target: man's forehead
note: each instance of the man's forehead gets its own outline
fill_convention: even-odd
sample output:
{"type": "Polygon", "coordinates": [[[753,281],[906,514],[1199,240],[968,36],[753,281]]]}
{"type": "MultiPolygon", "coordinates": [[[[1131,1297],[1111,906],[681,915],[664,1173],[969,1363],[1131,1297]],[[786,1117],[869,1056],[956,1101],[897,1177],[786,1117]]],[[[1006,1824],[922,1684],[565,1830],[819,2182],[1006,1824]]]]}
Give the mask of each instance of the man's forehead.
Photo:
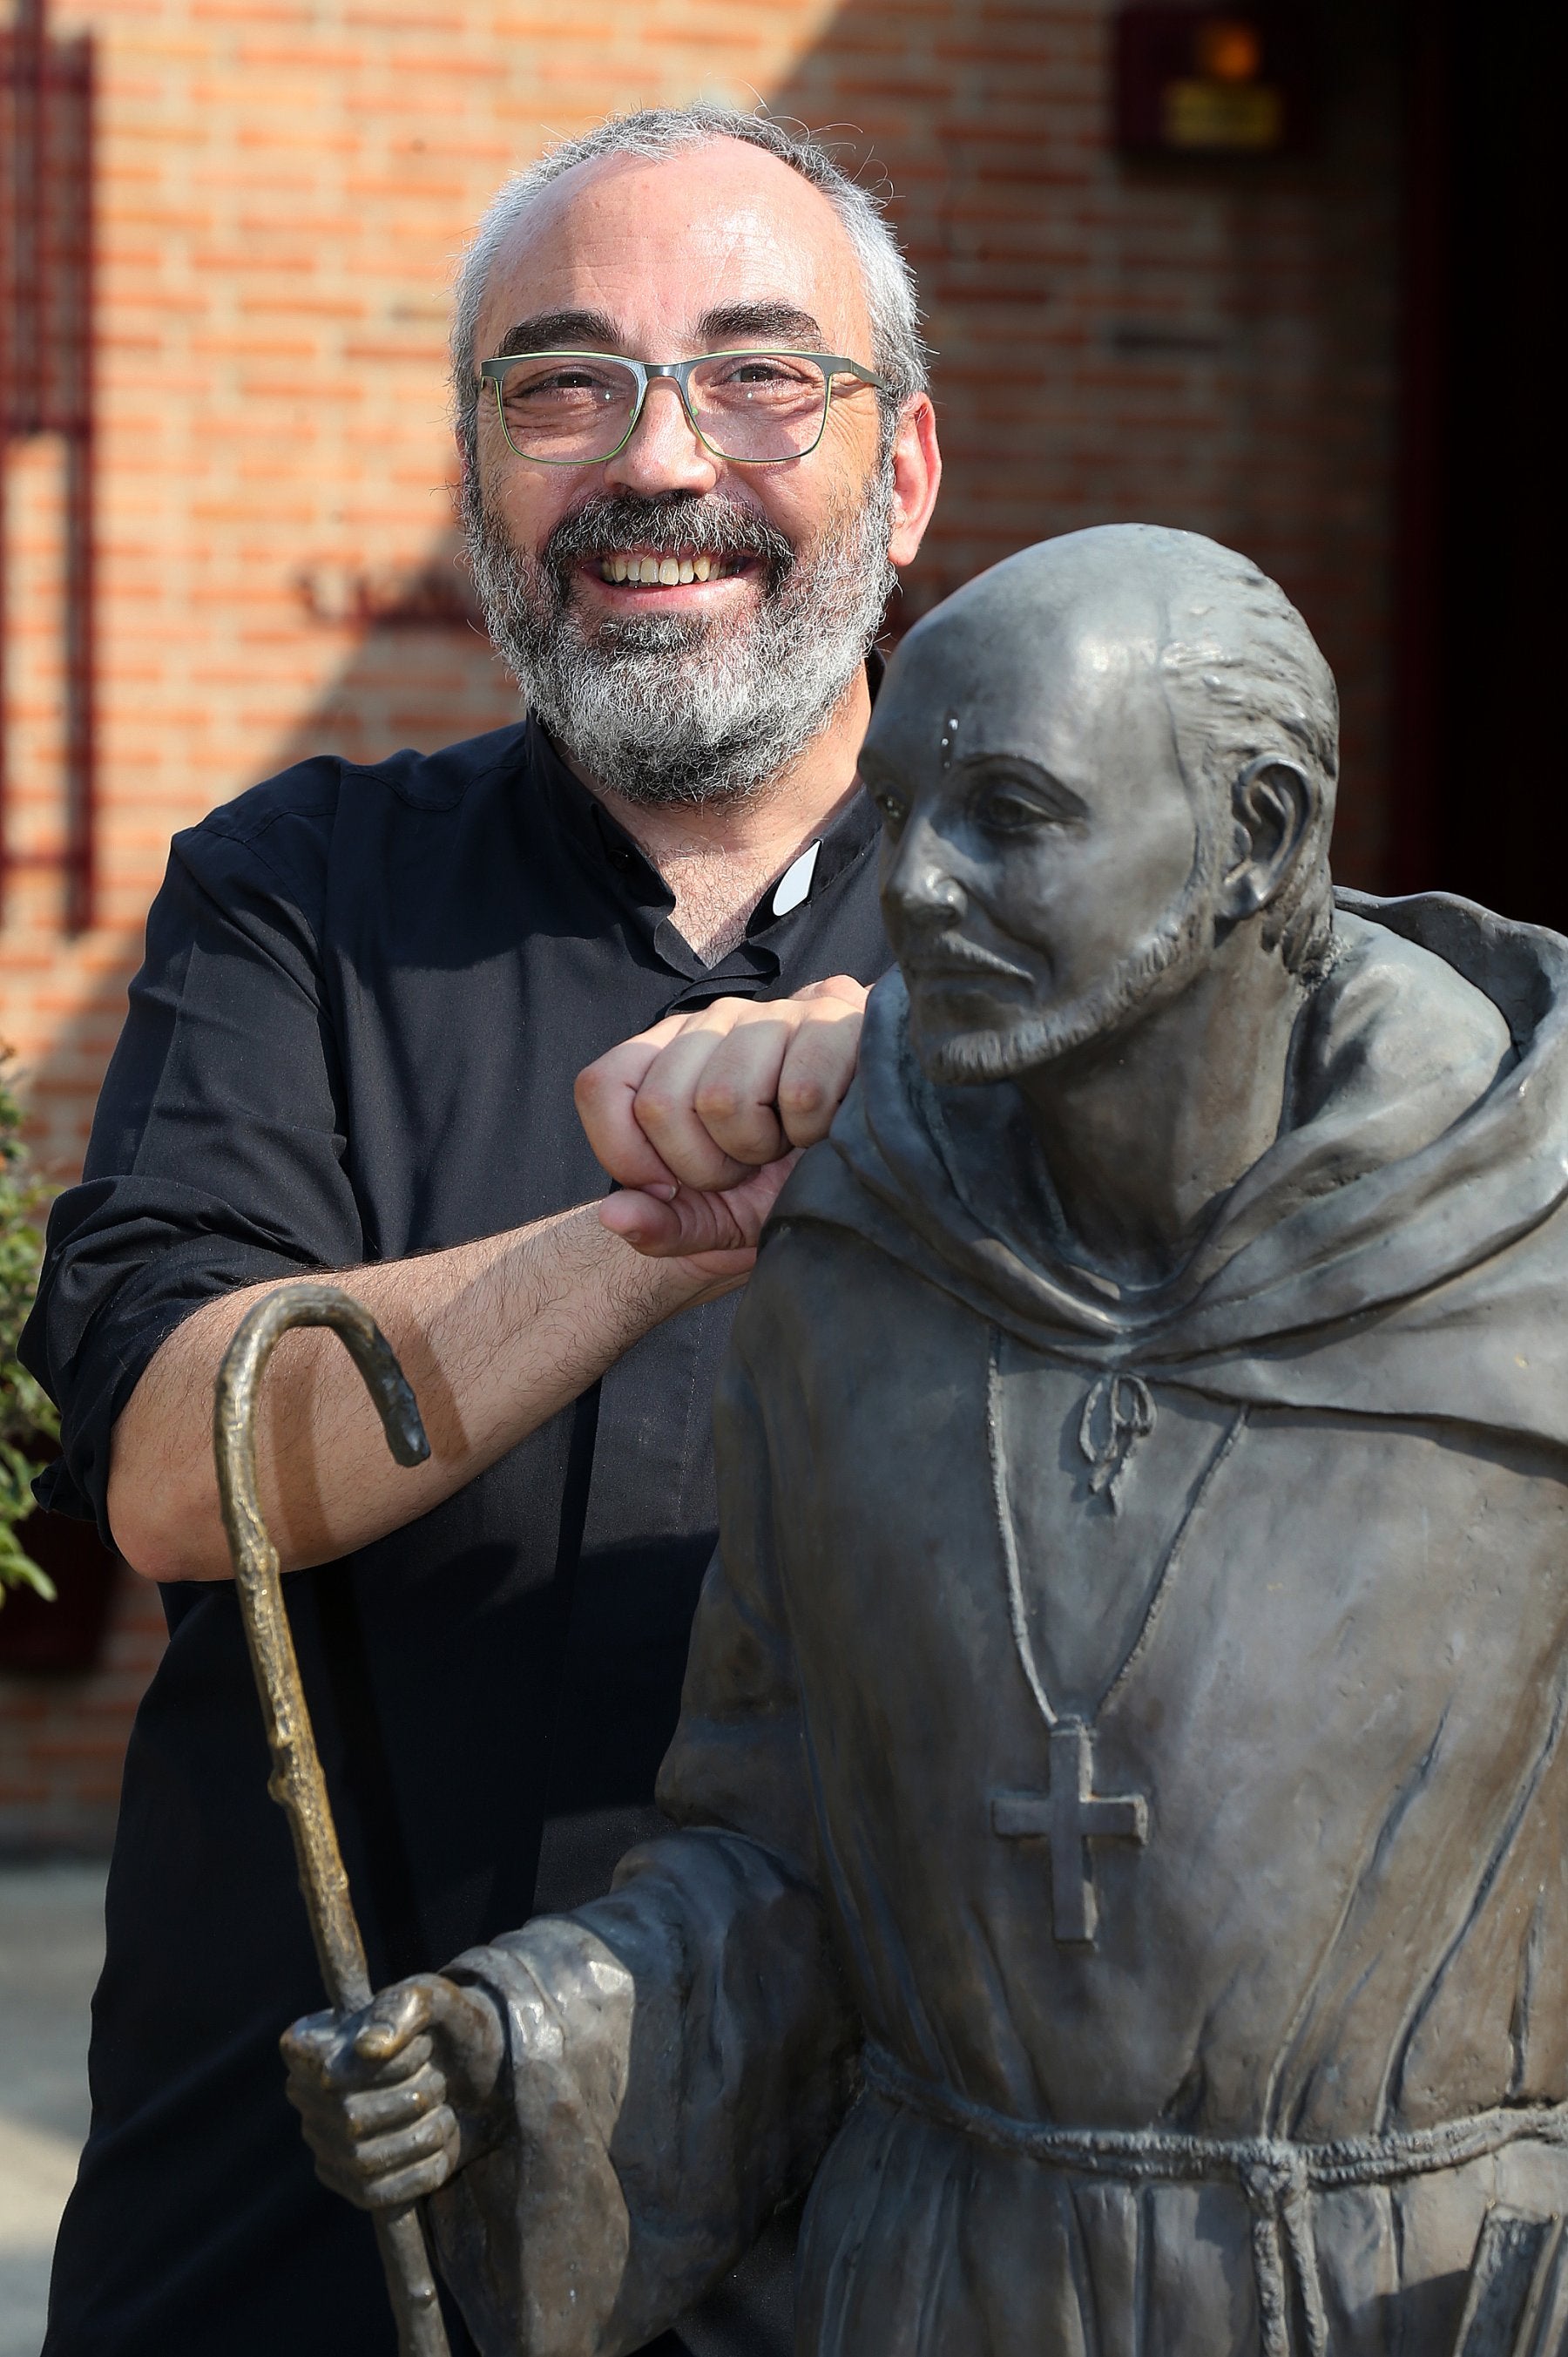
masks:
{"type": "Polygon", "coordinates": [[[534,319],[592,317],[615,328],[641,357],[662,358],[713,346],[712,329],[733,316],[777,314],[777,326],[736,329],[744,341],[771,332],[787,344],[814,343],[861,358],[868,338],[864,290],[854,250],[832,204],[791,167],[745,142],[722,137],[657,159],[612,155],[577,165],[537,193],[500,247],[486,289],[478,339],[485,351],[500,350],[510,330],[534,319]]]}

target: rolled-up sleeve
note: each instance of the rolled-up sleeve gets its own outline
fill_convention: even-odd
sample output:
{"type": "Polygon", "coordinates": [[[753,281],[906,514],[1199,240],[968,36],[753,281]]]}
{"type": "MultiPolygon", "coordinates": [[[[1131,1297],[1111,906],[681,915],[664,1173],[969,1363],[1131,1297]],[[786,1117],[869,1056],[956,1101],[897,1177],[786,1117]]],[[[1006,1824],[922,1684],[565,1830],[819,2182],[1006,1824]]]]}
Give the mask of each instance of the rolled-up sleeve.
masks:
{"type": "Polygon", "coordinates": [[[356,1264],[364,1257],[361,1220],[345,1168],[341,1094],[317,944],[329,810],[322,803],[247,812],[249,798],[175,840],[166,877],[149,917],[145,960],[130,990],[128,1016],[100,1098],[81,1183],[62,1194],[51,1211],[40,1291],[20,1351],[61,1410],[62,1457],[38,1481],[40,1501],[56,1510],[95,1516],[105,1537],[109,1445],[113,1426],[152,1356],[177,1326],[205,1301],[252,1283],[356,1264]]]}

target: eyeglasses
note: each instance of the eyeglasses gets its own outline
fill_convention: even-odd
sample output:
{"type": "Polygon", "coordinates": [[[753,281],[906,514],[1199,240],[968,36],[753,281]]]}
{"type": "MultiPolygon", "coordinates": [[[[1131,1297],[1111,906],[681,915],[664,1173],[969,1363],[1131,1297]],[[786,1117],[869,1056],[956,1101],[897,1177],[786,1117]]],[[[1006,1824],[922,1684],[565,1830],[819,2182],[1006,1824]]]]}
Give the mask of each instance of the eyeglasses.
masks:
{"type": "Polygon", "coordinates": [[[502,431],[513,454],[532,463],[572,467],[602,462],[619,455],[636,429],[652,380],[673,381],[693,431],[714,456],[738,465],[777,465],[813,452],[825,430],[835,379],[843,375],[884,392],[886,381],[848,357],[811,352],[747,350],[705,354],[687,361],[655,363],[596,352],[565,350],[500,356],[480,363],[480,378],[493,386],[502,431]]]}

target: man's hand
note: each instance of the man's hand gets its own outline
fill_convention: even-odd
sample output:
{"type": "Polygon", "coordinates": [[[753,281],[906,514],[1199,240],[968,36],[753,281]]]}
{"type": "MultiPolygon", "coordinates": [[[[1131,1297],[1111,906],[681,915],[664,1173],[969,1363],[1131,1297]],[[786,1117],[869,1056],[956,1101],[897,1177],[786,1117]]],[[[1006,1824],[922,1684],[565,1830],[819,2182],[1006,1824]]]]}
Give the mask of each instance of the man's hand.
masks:
{"type": "MultiPolygon", "coordinates": [[[[768,1006],[732,1000],[666,1023],[604,1057],[579,1078],[577,1098],[594,1150],[626,1191],[499,1235],[344,1272],[340,1280],[377,1318],[420,1401],[433,1448],[429,1460],[410,1471],[394,1464],[358,1372],[331,1335],[295,1333],[282,1346],[261,1394],[257,1448],[263,1508],[285,1571],[334,1560],[432,1511],[572,1401],[660,1320],[741,1284],[753,1264],[757,1236],[799,1149],[825,1135],[854,1073],[865,989],[843,976],[768,1006]]],[[[231,1577],[211,1452],[190,1447],[189,1434],[206,1426],[221,1356],[263,1283],[207,1302],[174,1329],[145,1370],[113,1428],[108,1511],[121,1550],[144,1576],[164,1581],[231,1577]]]]}
{"type": "Polygon", "coordinates": [[[734,1282],[749,1268],[763,1223],[800,1150],[825,1136],[854,1076],[867,988],[838,975],[777,1002],[725,999],[696,1014],[672,1017],[614,1049],[578,1075],[576,1104],[596,1155],[620,1189],[599,1207],[603,1225],[650,1256],[687,1258],[696,1272],[734,1282]]]}
{"type": "Polygon", "coordinates": [[[280,2040],[288,2071],[286,2093],[300,2114],[321,2181],[362,2209],[397,2207],[431,2194],[496,2139],[507,2040],[497,2006],[484,1994],[426,1973],[381,1992],[362,2012],[344,2018],[328,2012],[297,2020],[280,2040]]]}

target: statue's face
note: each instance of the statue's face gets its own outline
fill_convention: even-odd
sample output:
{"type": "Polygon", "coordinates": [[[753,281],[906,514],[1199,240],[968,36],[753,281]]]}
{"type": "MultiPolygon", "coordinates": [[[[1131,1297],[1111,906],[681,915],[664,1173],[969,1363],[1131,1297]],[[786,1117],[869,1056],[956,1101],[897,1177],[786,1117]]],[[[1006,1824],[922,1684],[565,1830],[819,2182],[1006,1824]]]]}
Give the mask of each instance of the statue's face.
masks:
{"type": "Polygon", "coordinates": [[[941,1081],[1003,1079],[1058,1058],[1111,1049],[1118,1031],[1182,990],[1210,955],[1216,845],[1202,827],[1182,772],[1146,618],[1079,622],[982,612],[928,627],[897,661],[873,716],[860,768],[885,817],[883,905],[889,935],[908,985],[913,1041],[928,1072],[941,1081]]]}

